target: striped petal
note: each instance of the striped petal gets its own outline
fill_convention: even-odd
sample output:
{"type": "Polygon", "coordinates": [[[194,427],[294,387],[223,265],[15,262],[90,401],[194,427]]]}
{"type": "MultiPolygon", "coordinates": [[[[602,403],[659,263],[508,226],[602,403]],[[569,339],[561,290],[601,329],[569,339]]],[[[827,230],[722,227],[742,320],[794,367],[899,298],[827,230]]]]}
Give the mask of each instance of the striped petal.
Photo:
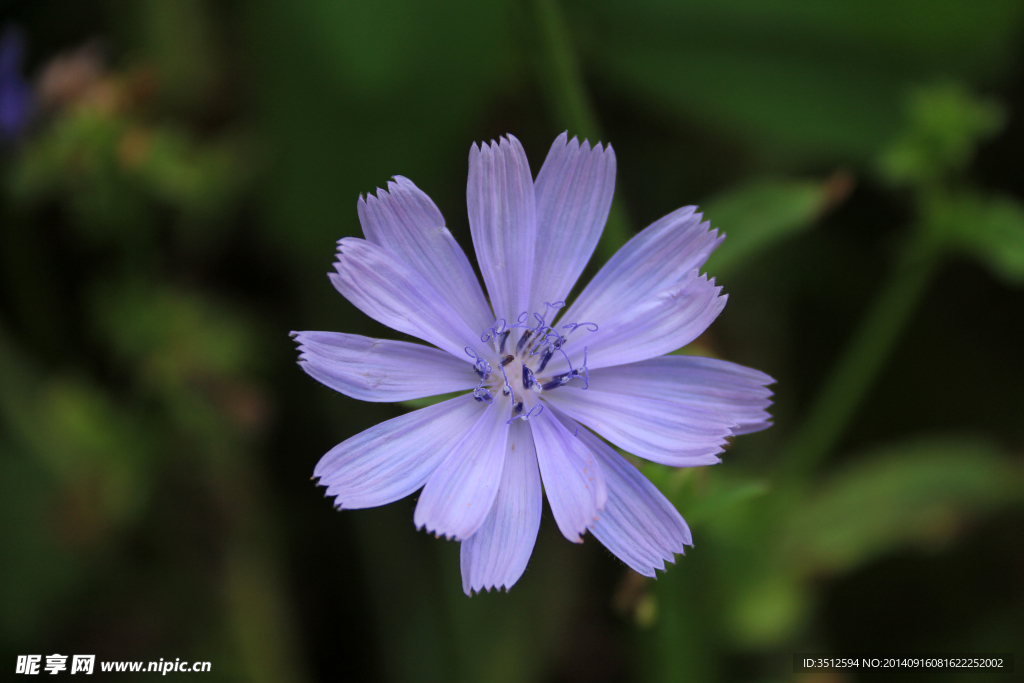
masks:
{"type": "Polygon", "coordinates": [[[708,230],[710,222],[701,223],[701,214],[695,212],[696,207],[690,206],[679,209],[657,221],[635,236],[610,259],[583,291],[563,319],[569,322],[595,322],[600,326],[610,315],[639,306],[653,293],[664,291],[685,278],[695,269],[699,269],[725,237],[717,235],[717,230],[708,230]]]}
{"type": "Polygon", "coordinates": [[[608,386],[591,381],[590,388],[586,390],[570,385],[544,393],[546,402],[626,451],[655,462],[677,467],[709,465],[721,462],[717,455],[722,452],[726,440],[736,425],[730,418],[710,411],[697,408],[687,409],[655,397],[639,397],[619,394],[614,386],[608,386]]]}
{"type": "Polygon", "coordinates": [[[452,310],[457,312],[471,329],[481,332],[493,324],[494,318],[470,262],[447,228],[440,212],[429,197],[409,180],[400,175],[387,184],[387,191],[378,189],[377,196],[370,195],[357,201],[357,210],[366,240],[389,251],[417,272],[452,310]]]}
{"type": "Polygon", "coordinates": [[[613,197],[616,171],[616,157],[610,145],[604,148],[599,144],[591,148],[586,140],[581,146],[575,137],[567,143],[567,134],[563,133],[554,142],[535,182],[537,221],[537,235],[531,311],[544,312],[544,302],[553,303],[566,298],[592,255],[606,223],[613,197]]]}
{"type": "Polygon", "coordinates": [[[559,529],[567,539],[575,543],[581,543],[586,529],[593,526],[606,502],[607,492],[602,474],[596,458],[584,444],[569,431],[550,408],[547,407],[529,420],[534,438],[539,466],[549,504],[559,529]]]}
{"type": "Polygon", "coordinates": [[[635,399],[643,400],[652,398],[674,405],[680,413],[687,411],[713,412],[735,423],[732,433],[736,435],[758,431],[771,426],[769,414],[766,409],[770,406],[772,393],[766,386],[775,382],[771,377],[762,372],[722,360],[695,356],[673,355],[646,360],[638,363],[598,369],[590,372],[590,389],[598,392],[611,391],[625,402],[635,399]]]}
{"type": "Polygon", "coordinates": [[[414,515],[416,528],[426,528],[429,532],[457,540],[466,540],[477,531],[492,509],[501,480],[509,429],[508,418],[511,402],[500,397],[487,406],[477,421],[447,455],[428,480],[420,496],[414,515]]]}
{"type": "Polygon", "coordinates": [[[314,471],[319,484],[327,487],[326,496],[335,497],[336,508],[355,509],[381,506],[400,499],[418,490],[453,448],[477,422],[484,408],[469,395],[464,395],[381,423],[341,443],[321,458],[314,471]]]}
{"type": "Polygon", "coordinates": [[[338,259],[335,266],[337,272],[328,275],[340,293],[358,308],[372,318],[396,330],[410,334],[430,343],[469,363],[471,359],[466,354],[466,347],[479,348],[482,354],[490,354],[489,349],[480,344],[480,333],[471,329],[455,311],[437,295],[436,291],[415,271],[391,253],[376,245],[358,238],[343,238],[339,243],[338,259]]]}
{"type": "MultiPolygon", "coordinates": [[[[639,303],[606,316],[595,331],[585,333],[583,328],[573,333],[572,342],[565,347],[575,367],[581,365],[586,354],[587,366],[591,369],[638,362],[677,350],[697,338],[717,317],[726,306],[727,296],[719,295],[722,289],[694,270],[680,282],[660,292],[650,293],[639,303]]],[[[568,370],[568,365],[563,357],[557,355],[550,365],[549,374],[555,375],[568,370]]]]}
{"type": "Polygon", "coordinates": [[[495,315],[510,323],[528,309],[534,268],[534,252],[537,241],[536,212],[533,182],[524,150],[516,138],[510,135],[496,143],[473,145],[470,150],[467,195],[469,219],[475,250],[495,315]]]}
{"type": "Polygon", "coordinates": [[[623,562],[642,575],[654,578],[656,570],[665,570],[665,562],[675,562],[674,554],[683,554],[687,545],[692,546],[692,538],[688,527],[682,517],[671,503],[642,473],[605,443],[586,429],[579,429],[579,438],[597,457],[605,477],[608,491],[608,499],[600,519],[591,530],[595,537],[623,562]]]}
{"type": "Polygon", "coordinates": [[[461,543],[461,566],[464,592],[468,595],[493,588],[511,588],[524,572],[535,545],[542,513],[543,493],[532,434],[525,420],[515,420],[510,427],[504,466],[497,496],[493,506],[482,526],[469,538],[461,543]]]}
{"type": "Polygon", "coordinates": [[[365,401],[380,402],[395,402],[472,389],[478,385],[478,378],[470,364],[436,348],[399,341],[375,339],[357,335],[329,332],[298,332],[293,334],[299,345],[300,357],[299,363],[305,372],[325,385],[350,397],[365,401]]]}

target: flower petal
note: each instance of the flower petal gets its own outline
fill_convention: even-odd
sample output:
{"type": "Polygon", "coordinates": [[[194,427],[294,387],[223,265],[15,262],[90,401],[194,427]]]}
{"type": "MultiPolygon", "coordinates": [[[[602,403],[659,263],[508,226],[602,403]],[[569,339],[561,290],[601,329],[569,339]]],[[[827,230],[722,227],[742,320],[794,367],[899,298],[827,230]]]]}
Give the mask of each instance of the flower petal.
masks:
{"type": "Polygon", "coordinates": [[[502,477],[494,504],[483,524],[475,533],[461,544],[461,563],[464,593],[469,594],[493,588],[511,588],[523,574],[534,547],[542,515],[543,493],[532,434],[526,420],[515,420],[510,427],[502,477]]]}
{"type": "Polygon", "coordinates": [[[355,509],[381,506],[400,499],[419,489],[450,451],[476,423],[484,408],[470,395],[464,395],[381,423],[344,441],[321,458],[313,472],[320,485],[327,486],[326,497],[336,497],[335,506],[340,509],[355,509]]]}
{"type": "Polygon", "coordinates": [[[471,365],[444,351],[423,345],[399,341],[376,339],[343,333],[307,331],[292,333],[299,345],[300,357],[299,363],[305,372],[327,386],[348,396],[364,401],[385,402],[401,401],[472,389],[479,383],[471,365]]]}
{"type": "Polygon", "coordinates": [[[593,526],[606,502],[607,492],[603,476],[595,457],[585,445],[570,432],[556,416],[548,405],[544,410],[530,418],[529,422],[533,433],[540,470],[549,504],[559,529],[567,539],[575,543],[581,543],[586,529],[593,526]]]}
{"type": "Polygon", "coordinates": [[[537,240],[532,288],[533,295],[531,311],[544,312],[544,302],[564,301],[592,255],[606,223],[614,191],[616,168],[616,157],[610,145],[604,148],[599,144],[591,148],[586,140],[581,146],[575,137],[566,143],[567,133],[563,133],[554,142],[535,182],[537,222],[537,240]]]}
{"type": "Polygon", "coordinates": [[[612,553],[637,572],[653,578],[656,570],[665,570],[665,561],[674,562],[674,554],[684,554],[686,545],[692,546],[692,538],[687,524],[669,500],[635,467],[587,429],[580,429],[578,438],[597,456],[608,487],[608,499],[600,519],[591,531],[612,553]]]}
{"type": "Polygon", "coordinates": [[[493,354],[488,345],[480,343],[480,333],[471,329],[417,272],[389,252],[374,244],[358,238],[343,238],[339,243],[338,259],[335,265],[337,273],[328,274],[337,290],[359,309],[376,320],[396,330],[416,336],[470,363],[471,359],[465,352],[466,347],[478,349],[481,355],[488,354],[489,359],[493,360],[493,354]]]}
{"type": "Polygon", "coordinates": [[[357,209],[366,240],[389,251],[415,270],[453,310],[460,314],[471,329],[481,333],[494,323],[494,317],[468,259],[445,225],[443,217],[430,198],[409,180],[401,176],[395,176],[393,181],[389,182],[387,191],[378,189],[377,196],[370,195],[357,201],[357,209]]]}
{"type": "Polygon", "coordinates": [[[563,317],[563,321],[576,323],[593,322],[600,326],[611,316],[640,304],[653,293],[664,291],[682,279],[687,278],[692,270],[700,268],[724,237],[717,234],[717,230],[708,230],[710,223],[700,223],[701,214],[695,212],[696,207],[688,206],[677,210],[657,221],[636,235],[610,259],[583,291],[569,311],[563,317]]]}
{"type": "Polygon", "coordinates": [[[697,410],[714,412],[736,423],[732,433],[737,435],[761,430],[771,426],[769,413],[765,410],[771,403],[772,391],[764,386],[775,382],[771,377],[762,372],[722,360],[695,356],[673,355],[654,358],[636,363],[598,369],[590,372],[590,390],[611,391],[627,400],[653,398],[675,405],[679,411],[697,410]]]}
{"type": "Polygon", "coordinates": [[[682,406],[650,397],[639,397],[617,393],[616,387],[591,381],[590,388],[586,390],[570,385],[544,393],[545,400],[570,417],[591,429],[624,450],[655,462],[677,467],[708,465],[721,462],[717,456],[736,425],[729,417],[711,411],[682,406]]]}
{"type": "MultiPolygon", "coordinates": [[[[590,369],[637,362],[679,349],[697,338],[717,317],[726,305],[728,296],[719,296],[722,289],[693,270],[688,278],[659,292],[650,294],[642,301],[604,320],[594,332],[585,332],[583,328],[573,333],[573,339],[565,348],[575,367],[581,366],[585,354],[590,369]]],[[[549,365],[549,374],[556,375],[569,369],[564,357],[556,356],[549,365]]]]}
{"type": "Polygon", "coordinates": [[[511,324],[530,306],[530,291],[534,268],[534,254],[537,232],[533,182],[525,152],[517,139],[510,135],[496,143],[475,145],[470,149],[467,200],[470,226],[477,257],[495,315],[511,324]]]}
{"type": "Polygon", "coordinates": [[[508,417],[511,406],[509,400],[499,397],[489,404],[477,421],[447,455],[427,481],[416,507],[414,518],[417,528],[424,527],[430,532],[458,540],[468,539],[483,523],[493,506],[501,480],[509,430],[508,417]]]}

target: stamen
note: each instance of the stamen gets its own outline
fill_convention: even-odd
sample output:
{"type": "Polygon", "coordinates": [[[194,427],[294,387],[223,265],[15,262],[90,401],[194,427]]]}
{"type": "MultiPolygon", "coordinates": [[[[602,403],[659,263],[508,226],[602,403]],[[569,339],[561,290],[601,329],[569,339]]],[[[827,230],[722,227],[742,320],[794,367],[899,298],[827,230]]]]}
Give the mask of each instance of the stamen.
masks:
{"type": "Polygon", "coordinates": [[[541,385],[542,391],[547,391],[558,388],[565,385],[566,381],[565,379],[567,375],[561,375],[548,382],[541,385]]]}
{"type": "Polygon", "coordinates": [[[534,385],[538,384],[534,378],[534,374],[524,363],[522,366],[522,377],[524,389],[530,390],[534,385]]]}
{"type": "Polygon", "coordinates": [[[475,359],[474,365],[474,369],[480,380],[478,387],[473,392],[474,399],[479,402],[485,402],[489,404],[493,402],[493,397],[490,391],[484,386],[492,369],[489,363],[475,352],[472,348],[467,346],[464,351],[472,358],[475,359]]]}
{"type": "MultiPolygon", "coordinates": [[[[587,347],[584,347],[584,355],[583,364],[578,368],[572,368],[570,362],[570,371],[557,376],[550,381],[541,385],[542,391],[551,390],[565,385],[573,379],[579,378],[583,379],[584,383],[583,390],[589,389],[589,370],[586,365],[587,361],[587,347]]],[[[566,356],[567,361],[568,363],[568,356],[566,356]]]]}
{"type": "Polygon", "coordinates": [[[534,406],[525,414],[520,414],[522,409],[522,403],[520,402],[514,410],[514,416],[507,421],[507,424],[511,424],[514,420],[519,419],[527,420],[540,414],[544,410],[544,406],[538,404],[534,406]]]}
{"type": "Polygon", "coordinates": [[[476,372],[483,380],[490,373],[492,369],[488,362],[477,354],[471,347],[467,346],[464,350],[470,358],[474,358],[474,364],[476,372]]]}
{"type": "Polygon", "coordinates": [[[517,345],[516,350],[517,354],[521,352],[523,348],[530,338],[533,333],[533,329],[528,329],[525,333],[520,339],[517,345]]]}
{"type": "Polygon", "coordinates": [[[588,332],[596,332],[599,328],[596,323],[588,322],[583,323],[569,323],[562,326],[562,329],[568,330],[568,333],[570,333],[581,327],[586,327],[588,332]]]}
{"type": "Polygon", "coordinates": [[[582,376],[584,380],[584,385],[583,389],[587,389],[589,386],[589,371],[587,367],[587,355],[588,347],[584,346],[584,356],[582,366],[582,374],[579,370],[575,371],[577,376],[582,376]]]}
{"type": "Polygon", "coordinates": [[[565,301],[557,301],[554,303],[545,302],[545,311],[543,317],[535,313],[535,315],[540,322],[541,326],[545,326],[545,319],[548,314],[548,310],[551,309],[557,310],[565,306],[565,301]]]}
{"type": "Polygon", "coordinates": [[[595,323],[568,323],[560,326],[559,331],[546,320],[555,311],[565,306],[563,301],[553,303],[545,302],[544,314],[525,312],[519,314],[514,324],[508,325],[504,319],[497,319],[495,324],[481,335],[481,341],[490,343],[492,349],[497,348],[499,361],[498,370],[503,381],[491,377],[493,370],[490,364],[470,347],[466,347],[466,352],[474,361],[474,369],[481,379],[480,384],[473,394],[477,401],[493,402],[500,381],[501,395],[511,398],[511,420],[526,419],[544,410],[539,404],[524,414],[524,402],[516,393],[519,386],[518,377],[514,383],[505,369],[513,363],[519,361],[523,391],[548,391],[566,385],[574,379],[583,379],[582,390],[589,387],[589,372],[587,366],[587,348],[584,347],[583,364],[575,368],[566,349],[570,335],[581,327],[588,331],[598,330],[595,323]],[[543,383],[536,376],[545,371],[557,351],[564,357],[569,370],[543,383]],[[514,328],[522,331],[513,352],[505,351],[514,328]]]}
{"type": "Polygon", "coordinates": [[[503,378],[504,382],[502,389],[502,395],[506,396],[513,395],[513,402],[515,399],[511,384],[505,371],[506,364],[502,364],[499,368],[503,378]]]}

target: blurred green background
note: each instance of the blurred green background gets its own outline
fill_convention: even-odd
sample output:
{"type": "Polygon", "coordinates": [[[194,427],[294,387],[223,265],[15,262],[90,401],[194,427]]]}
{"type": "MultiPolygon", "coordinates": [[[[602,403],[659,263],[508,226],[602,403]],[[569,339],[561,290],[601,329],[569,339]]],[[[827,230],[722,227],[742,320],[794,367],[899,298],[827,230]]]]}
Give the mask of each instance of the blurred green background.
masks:
{"type": "Polygon", "coordinates": [[[956,671],[793,675],[792,652],[1014,652],[1024,640],[1024,85],[1024,3],[1006,0],[700,0],[550,0],[452,1],[28,0],[3,3],[0,92],[0,662],[12,668],[17,654],[94,653],[101,660],[211,660],[210,681],[716,681],[1003,680],[999,674],[956,671]],[[400,173],[433,197],[463,248],[472,251],[464,200],[469,145],[510,131],[523,141],[535,174],[554,136],[565,131],[614,144],[619,162],[614,214],[586,278],[632,233],[680,205],[698,203],[729,238],[707,267],[731,296],[725,313],[687,352],[715,355],[766,371],[778,379],[773,429],[737,439],[718,467],[688,470],[643,466],[691,524],[696,546],[655,582],[633,574],[591,537],[580,547],[563,541],[547,511],[528,571],[509,594],[462,595],[456,546],[413,530],[413,498],[377,510],[336,512],[309,479],[317,459],[336,443],[408,408],[356,402],[317,384],[298,369],[289,330],[334,330],[394,337],[342,299],[325,278],[338,237],[360,234],[354,200],[400,173]]]}

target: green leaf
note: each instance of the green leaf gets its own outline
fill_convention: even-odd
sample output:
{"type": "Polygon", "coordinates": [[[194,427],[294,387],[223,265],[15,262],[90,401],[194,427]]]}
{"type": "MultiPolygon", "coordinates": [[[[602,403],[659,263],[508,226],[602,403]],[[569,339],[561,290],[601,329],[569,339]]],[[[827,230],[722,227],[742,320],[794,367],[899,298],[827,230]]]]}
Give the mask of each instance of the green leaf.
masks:
{"type": "MultiPolygon", "coordinates": [[[[197,291],[169,286],[154,286],[144,282],[128,279],[97,288],[93,297],[93,315],[97,333],[110,347],[116,360],[134,376],[139,389],[168,409],[177,427],[191,432],[193,436],[221,444],[237,429],[240,434],[259,429],[264,420],[266,405],[262,390],[251,378],[252,370],[264,355],[259,348],[261,338],[247,320],[229,307],[197,291]]],[[[219,456],[230,452],[219,446],[210,450],[219,456]]]]}
{"type": "Polygon", "coordinates": [[[896,3],[874,0],[752,2],[740,0],[676,2],[665,0],[640,0],[631,4],[601,0],[570,3],[569,13],[583,25],[578,42],[589,60],[585,70],[649,107],[677,115],[688,127],[697,126],[731,139],[741,138],[774,166],[814,158],[865,159],[871,157],[899,127],[901,97],[910,86],[944,75],[982,83],[999,70],[1012,52],[1023,7],[1012,0],[981,3],[958,0],[941,3],[913,0],[896,3]]]}
{"type": "Polygon", "coordinates": [[[1011,284],[1024,285],[1024,207],[1012,199],[999,197],[989,200],[977,223],[977,229],[969,232],[966,236],[966,244],[973,253],[984,261],[995,274],[1011,284]]]}
{"type": "Polygon", "coordinates": [[[809,228],[826,207],[845,197],[851,182],[844,176],[836,176],[832,181],[817,181],[780,180],[755,182],[717,197],[709,202],[704,212],[714,225],[727,233],[727,238],[709,259],[706,270],[716,276],[736,269],[744,263],[775,243],[809,228]]]}
{"type": "Polygon", "coordinates": [[[1000,130],[1006,116],[998,104],[975,97],[961,84],[947,84],[913,90],[908,100],[906,110],[907,122],[900,136],[881,156],[879,164],[882,177],[894,185],[934,183],[951,171],[960,171],[969,163],[979,142],[992,136],[1000,130]]]}
{"type": "Polygon", "coordinates": [[[85,506],[68,505],[80,499],[63,492],[39,459],[8,440],[0,433],[0,531],[5,543],[0,544],[0,563],[4,568],[4,580],[0,582],[0,631],[6,642],[17,643],[45,637],[54,612],[61,613],[89,579],[88,560],[81,552],[81,532],[96,529],[95,514],[85,506]]]}
{"type": "Polygon", "coordinates": [[[0,331],[0,433],[5,433],[22,451],[36,459],[59,486],[69,495],[82,497],[92,502],[90,528],[102,528],[109,522],[125,522],[135,517],[143,508],[147,497],[151,443],[131,410],[117,403],[97,386],[83,379],[43,375],[0,331]]]}
{"type": "Polygon", "coordinates": [[[996,275],[1012,286],[1024,284],[1024,207],[1011,198],[999,196],[984,197],[972,194],[961,194],[945,200],[934,198],[926,204],[926,224],[941,240],[954,247],[968,252],[983,262],[996,275]]]}
{"type": "Polygon", "coordinates": [[[790,573],[778,570],[770,565],[766,567],[757,566],[759,571],[742,575],[746,580],[730,582],[729,587],[734,591],[726,598],[723,620],[731,640],[743,647],[753,649],[777,647],[789,639],[805,619],[810,608],[809,594],[801,585],[798,579],[790,573]]]}
{"type": "MultiPolygon", "coordinates": [[[[763,480],[755,479],[716,468],[678,468],[642,461],[638,465],[644,475],[673,503],[690,524],[699,524],[722,513],[732,510],[752,500],[762,497],[770,491],[770,485],[763,480]]],[[[636,464],[638,460],[631,456],[626,456],[636,464]]],[[[615,449],[625,455],[621,450],[615,449]]]]}
{"type": "Polygon", "coordinates": [[[984,441],[964,440],[933,440],[913,442],[887,448],[857,459],[822,485],[807,504],[797,509],[790,530],[796,564],[812,571],[838,572],[848,571],[877,557],[902,547],[940,545],[954,538],[968,520],[1024,498],[1024,472],[1018,464],[984,441]]]}
{"type": "Polygon", "coordinates": [[[168,391],[192,382],[211,381],[218,377],[242,377],[258,355],[253,340],[257,337],[245,320],[222,305],[195,291],[166,286],[151,286],[146,283],[128,280],[98,288],[94,297],[94,314],[98,330],[123,361],[134,366],[144,381],[168,391]]]}
{"type": "Polygon", "coordinates": [[[59,198],[67,207],[74,226],[90,239],[100,242],[137,240],[146,232],[147,214],[143,198],[127,173],[120,153],[122,144],[130,128],[128,121],[119,117],[108,116],[92,108],[81,108],[58,117],[25,145],[12,167],[9,183],[10,194],[17,202],[30,205],[52,198],[59,198]]]}

